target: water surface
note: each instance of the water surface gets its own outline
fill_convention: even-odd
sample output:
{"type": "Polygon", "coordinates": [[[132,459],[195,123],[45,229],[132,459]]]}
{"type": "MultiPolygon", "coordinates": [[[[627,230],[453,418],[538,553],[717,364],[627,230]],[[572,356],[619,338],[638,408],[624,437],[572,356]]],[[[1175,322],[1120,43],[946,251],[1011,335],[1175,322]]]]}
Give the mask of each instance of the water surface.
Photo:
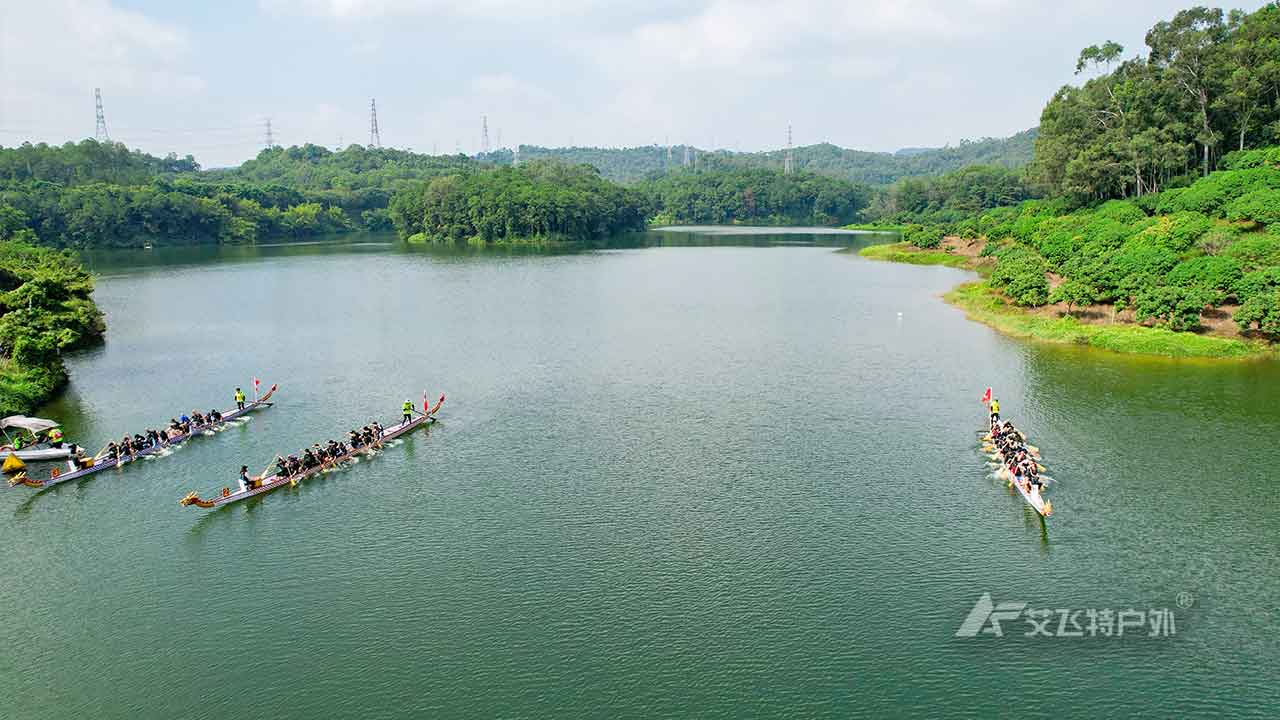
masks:
{"type": "Polygon", "coordinates": [[[45,412],[66,421],[69,435],[90,446],[195,407],[228,406],[233,388],[256,376],[281,385],[277,406],[162,459],[37,494],[22,488],[0,492],[3,528],[0,716],[19,718],[247,717],[912,716],[1269,716],[1280,701],[1277,617],[1280,522],[1273,471],[1280,461],[1280,372],[1274,363],[1178,363],[1012,341],[968,320],[937,297],[967,276],[959,270],[874,263],[834,246],[869,242],[868,237],[735,231],[655,233],[650,247],[586,252],[450,251],[373,240],[353,244],[155,251],[91,257],[110,330],[104,346],[71,358],[72,387],[45,412]],[[236,472],[374,419],[394,420],[402,400],[447,392],[441,423],[354,467],[217,512],[178,507],[179,497],[232,484],[236,472]],[[1180,593],[1195,598],[1195,613],[1172,641],[956,639],[954,633],[981,593],[1043,607],[1172,606],[1180,593]],[[1005,486],[989,478],[975,441],[984,387],[994,384],[1005,411],[1046,451],[1056,514],[1044,524],[1005,486]]]}

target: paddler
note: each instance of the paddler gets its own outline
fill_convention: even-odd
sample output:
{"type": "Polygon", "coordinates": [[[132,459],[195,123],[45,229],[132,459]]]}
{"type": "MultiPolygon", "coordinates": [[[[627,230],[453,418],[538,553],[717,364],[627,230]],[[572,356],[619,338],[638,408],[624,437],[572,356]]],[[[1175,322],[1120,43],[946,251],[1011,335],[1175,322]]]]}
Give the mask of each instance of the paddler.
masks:
{"type": "Polygon", "coordinates": [[[47,436],[49,445],[53,448],[61,449],[63,442],[63,434],[59,427],[54,427],[48,432],[47,436]]]}
{"type": "Polygon", "coordinates": [[[403,418],[402,422],[405,424],[409,423],[412,417],[414,406],[412,400],[406,399],[402,405],[403,418]]]}
{"type": "Polygon", "coordinates": [[[252,481],[248,474],[248,467],[242,465],[239,474],[239,488],[241,493],[245,492],[252,487],[252,481]]]}
{"type": "Polygon", "coordinates": [[[238,410],[245,410],[245,395],[240,387],[236,387],[234,395],[235,402],[238,410]]]}

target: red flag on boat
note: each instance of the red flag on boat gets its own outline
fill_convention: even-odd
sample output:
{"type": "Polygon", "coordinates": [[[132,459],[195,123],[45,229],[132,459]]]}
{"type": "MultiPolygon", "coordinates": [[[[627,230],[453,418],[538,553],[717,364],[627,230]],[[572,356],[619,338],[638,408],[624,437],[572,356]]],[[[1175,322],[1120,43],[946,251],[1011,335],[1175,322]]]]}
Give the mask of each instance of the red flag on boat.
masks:
{"type": "Polygon", "coordinates": [[[985,404],[990,402],[992,395],[992,387],[987,387],[985,392],[981,400],[981,402],[985,404]]]}
{"type": "Polygon", "coordinates": [[[424,414],[430,412],[429,400],[428,399],[427,391],[423,390],[423,410],[424,414]]]}

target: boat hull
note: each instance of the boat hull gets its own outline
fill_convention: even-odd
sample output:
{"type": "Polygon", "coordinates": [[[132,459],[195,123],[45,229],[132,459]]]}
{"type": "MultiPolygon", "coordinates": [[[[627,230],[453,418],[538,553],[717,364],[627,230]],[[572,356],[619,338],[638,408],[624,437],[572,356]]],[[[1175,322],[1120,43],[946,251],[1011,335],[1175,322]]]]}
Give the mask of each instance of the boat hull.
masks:
{"type": "MultiPolygon", "coordinates": [[[[291,476],[270,475],[263,479],[263,483],[255,488],[218,495],[210,500],[202,500],[193,493],[184,498],[182,503],[209,509],[237,502],[268,493],[285,485],[294,484],[306,478],[317,474],[330,467],[335,467],[341,463],[372,450],[374,446],[365,446],[349,452],[340,458],[291,476]]],[[[381,444],[406,434],[419,427],[436,422],[434,416],[420,416],[385,429],[377,442],[381,444]]]]}
{"type": "Polygon", "coordinates": [[[62,459],[70,457],[72,451],[67,447],[60,448],[44,447],[46,448],[24,449],[16,451],[9,449],[0,450],[0,461],[12,455],[24,461],[42,461],[62,459]]]}
{"type": "Polygon", "coordinates": [[[1052,506],[1043,497],[1040,493],[1029,490],[1024,487],[1024,483],[1018,481],[1009,467],[1002,454],[996,451],[996,459],[1002,465],[997,476],[1007,481],[1015,488],[1028,505],[1043,517],[1048,517],[1052,512],[1052,506]]]}
{"type": "Polygon", "coordinates": [[[209,430],[221,427],[230,421],[243,416],[255,410],[273,405],[268,400],[273,393],[269,393],[260,400],[246,404],[244,409],[229,410],[222,414],[222,421],[215,423],[209,423],[195,428],[190,432],[172,439],[166,444],[149,447],[127,456],[122,456],[116,460],[104,459],[89,467],[66,471],[42,480],[25,479],[18,482],[11,482],[11,487],[21,484],[40,489],[44,489],[65,482],[83,478],[108,469],[122,467],[142,458],[157,454],[166,448],[177,446],[194,436],[209,430]]]}

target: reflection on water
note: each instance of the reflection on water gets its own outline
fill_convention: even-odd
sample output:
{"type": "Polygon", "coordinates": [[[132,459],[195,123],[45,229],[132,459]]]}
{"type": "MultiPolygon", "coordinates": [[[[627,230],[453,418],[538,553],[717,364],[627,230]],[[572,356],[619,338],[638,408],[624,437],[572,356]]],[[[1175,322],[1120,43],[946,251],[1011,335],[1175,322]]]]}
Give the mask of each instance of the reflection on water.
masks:
{"type": "Polygon", "coordinates": [[[228,405],[235,384],[280,382],[277,404],[241,427],[194,441],[172,456],[60,486],[45,494],[0,489],[0,607],[1,715],[7,718],[528,716],[673,715],[707,718],[832,714],[998,717],[1019,706],[1034,715],[1070,708],[1084,716],[1266,716],[1280,699],[1265,670],[1280,664],[1275,638],[1280,538],[1276,482],[1280,365],[1172,363],[1016,341],[969,321],[937,296],[971,275],[955,269],[871,262],[838,250],[884,239],[864,234],[733,228],[643,233],[623,248],[406,246],[387,236],[346,237],[334,243],[91,253],[109,329],[104,347],[70,356],[71,388],[44,412],[66,421],[69,436],[92,446],[185,409],[228,405]],[[1183,590],[1212,600],[1214,611],[1173,644],[957,641],[953,634],[980,594],[1047,607],[1103,607],[1169,598],[1183,590]],[[441,423],[366,462],[211,513],[178,506],[180,496],[233,485],[239,465],[254,467],[373,419],[390,420],[424,389],[448,394],[441,423]],[[977,398],[990,384],[1006,412],[1043,451],[1055,513],[1043,522],[1006,483],[993,480],[974,439],[987,417],[977,398]]]}
{"type": "Polygon", "coordinates": [[[80,255],[88,268],[102,276],[161,268],[171,269],[212,264],[229,264],[276,259],[391,253],[425,256],[441,261],[496,258],[570,255],[597,250],[671,246],[758,246],[805,244],[827,247],[860,247],[896,239],[897,234],[827,228],[678,226],[622,235],[594,244],[571,243],[479,245],[459,244],[411,244],[403,242],[392,232],[343,234],[311,241],[249,245],[213,245],[163,246],[148,250],[102,250],[82,251],[80,255]]]}

